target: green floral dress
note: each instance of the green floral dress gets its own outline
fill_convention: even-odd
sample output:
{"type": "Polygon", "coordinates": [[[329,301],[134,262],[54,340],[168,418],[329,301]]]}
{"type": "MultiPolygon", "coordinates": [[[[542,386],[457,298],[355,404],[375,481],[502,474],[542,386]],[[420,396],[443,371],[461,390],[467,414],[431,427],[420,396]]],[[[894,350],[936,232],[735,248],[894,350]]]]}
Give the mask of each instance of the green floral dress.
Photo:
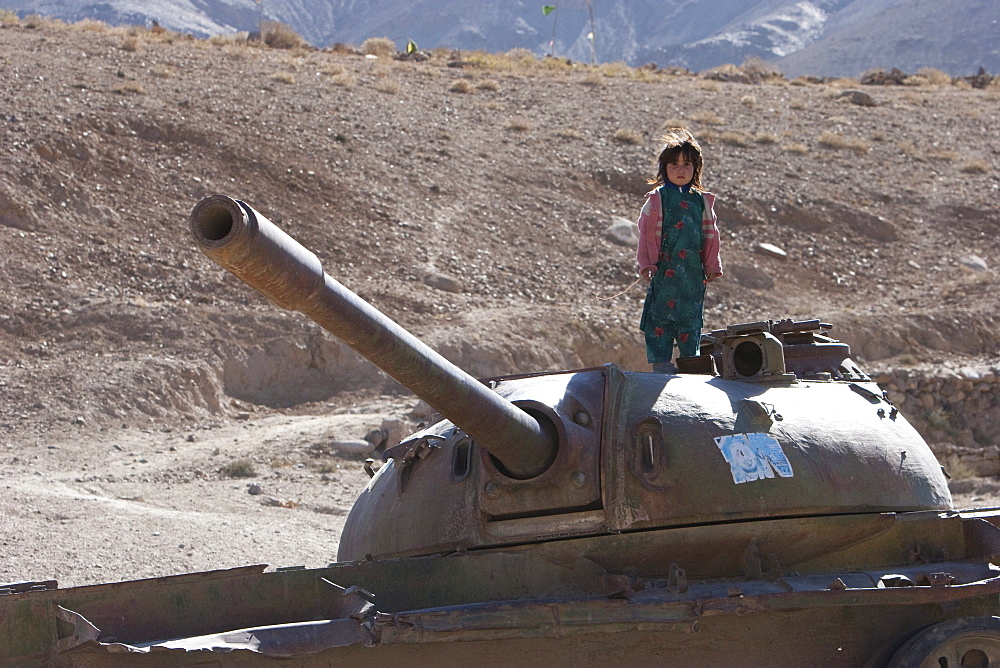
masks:
{"type": "Polygon", "coordinates": [[[675,340],[681,357],[698,355],[703,316],[706,277],[701,257],[702,241],[702,222],[705,203],[701,192],[693,189],[682,189],[672,185],[664,185],[658,191],[661,200],[662,222],[661,243],[656,272],[649,284],[640,322],[640,329],[644,332],[648,363],[670,362],[675,340]]]}

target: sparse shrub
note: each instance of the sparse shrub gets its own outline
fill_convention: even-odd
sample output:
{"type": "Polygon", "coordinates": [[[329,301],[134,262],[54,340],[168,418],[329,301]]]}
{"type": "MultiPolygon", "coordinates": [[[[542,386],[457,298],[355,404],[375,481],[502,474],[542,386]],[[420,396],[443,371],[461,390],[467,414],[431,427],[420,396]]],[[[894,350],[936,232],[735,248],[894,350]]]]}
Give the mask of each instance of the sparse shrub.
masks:
{"type": "Polygon", "coordinates": [[[141,85],[136,82],[129,81],[113,89],[114,93],[123,95],[130,94],[144,95],[148,93],[141,85]]]}
{"type": "Polygon", "coordinates": [[[578,80],[579,83],[585,86],[598,87],[605,85],[604,77],[599,70],[591,70],[582,75],[578,80]]]}
{"type": "Polygon", "coordinates": [[[800,155],[808,153],[809,149],[807,145],[802,143],[789,143],[791,144],[786,144],[781,147],[785,152],[800,154],[800,155]]]}
{"type": "Polygon", "coordinates": [[[751,109],[755,107],[757,101],[755,95],[743,95],[740,100],[741,104],[751,109]]]}
{"type": "Polygon", "coordinates": [[[403,87],[397,79],[385,77],[386,78],[380,78],[376,83],[376,89],[382,92],[393,94],[399,94],[403,87]]]}
{"type": "Polygon", "coordinates": [[[103,33],[107,32],[110,26],[104,22],[92,19],[83,19],[74,24],[76,28],[82,31],[91,32],[103,33]]]}
{"type": "Polygon", "coordinates": [[[500,83],[493,79],[485,79],[480,81],[476,84],[476,88],[480,90],[492,91],[495,92],[501,89],[500,83]]]}
{"type": "Polygon", "coordinates": [[[533,125],[528,121],[519,117],[507,119],[505,126],[508,130],[519,132],[527,132],[533,129],[533,125]]]}
{"type": "Polygon", "coordinates": [[[0,25],[11,25],[15,26],[20,24],[20,19],[14,11],[5,9],[0,11],[0,25]]]}
{"type": "Polygon", "coordinates": [[[35,29],[43,27],[49,22],[49,19],[38,14],[32,14],[25,17],[21,23],[24,28],[31,29],[35,29]]]}
{"type": "Polygon", "coordinates": [[[468,94],[474,93],[474,85],[467,79],[454,79],[449,87],[449,91],[457,93],[468,94]]]}
{"type": "Polygon", "coordinates": [[[939,161],[952,162],[959,158],[961,154],[959,152],[952,149],[939,149],[928,153],[927,157],[932,160],[939,161]]]}
{"type": "Polygon", "coordinates": [[[136,35],[128,35],[123,40],[120,48],[127,52],[134,52],[138,51],[141,45],[141,39],[136,35]]]}
{"type": "Polygon", "coordinates": [[[771,133],[760,132],[754,135],[753,140],[756,143],[766,145],[772,145],[778,143],[779,137],[771,133]]]}
{"type": "Polygon", "coordinates": [[[517,61],[525,60],[526,61],[533,61],[537,60],[535,54],[529,49],[519,47],[511,49],[504,54],[508,58],[517,61]]]}
{"type": "Polygon", "coordinates": [[[803,98],[796,98],[789,103],[789,107],[793,109],[800,110],[804,110],[808,108],[808,102],[803,98]]]}
{"type": "Polygon", "coordinates": [[[172,74],[171,70],[165,66],[157,66],[151,69],[151,74],[159,78],[170,78],[172,74]]]}
{"type": "Polygon", "coordinates": [[[599,66],[598,70],[603,76],[611,78],[615,77],[624,78],[631,78],[634,70],[625,63],[621,61],[616,61],[609,63],[605,63],[599,66]]]}
{"type": "Polygon", "coordinates": [[[824,131],[818,138],[819,144],[826,147],[841,150],[852,150],[859,154],[866,154],[870,149],[868,143],[863,139],[855,137],[847,137],[838,133],[824,131]]]}
{"type": "Polygon", "coordinates": [[[261,33],[262,41],[269,47],[279,49],[288,49],[301,48],[307,46],[307,42],[292,28],[285,23],[274,21],[266,21],[262,23],[261,33]]]}
{"type": "Polygon", "coordinates": [[[320,71],[325,75],[334,76],[341,75],[347,71],[344,65],[340,63],[330,63],[320,71]]]}
{"type": "Polygon", "coordinates": [[[719,139],[722,143],[733,146],[742,147],[746,147],[750,145],[750,141],[745,134],[741,132],[728,131],[720,134],[719,139]]]}
{"type": "Polygon", "coordinates": [[[244,478],[255,477],[257,473],[255,465],[253,461],[249,459],[239,459],[232,461],[220,468],[219,473],[225,477],[234,478],[244,478]]]}
{"type": "Polygon", "coordinates": [[[272,469],[283,468],[287,468],[295,465],[295,461],[283,456],[279,456],[270,460],[268,464],[272,469]]]}
{"type": "Polygon", "coordinates": [[[924,67],[917,70],[917,75],[923,78],[925,82],[931,85],[942,86],[950,85],[953,82],[951,76],[944,72],[935,68],[929,67],[924,67]]]}
{"type": "Polygon", "coordinates": [[[695,81],[695,86],[700,89],[711,92],[717,92],[720,90],[720,86],[718,82],[704,79],[699,79],[695,81]]]}
{"type": "Polygon", "coordinates": [[[274,81],[287,84],[295,84],[295,76],[293,73],[284,71],[270,74],[268,78],[274,81]]]}
{"type": "Polygon", "coordinates": [[[397,52],[395,44],[392,40],[387,37],[378,37],[376,38],[368,38],[362,44],[361,49],[364,54],[387,58],[395,56],[397,52]]]}
{"type": "Polygon", "coordinates": [[[616,131],[613,136],[614,140],[620,143],[630,145],[640,145],[644,143],[641,133],[634,130],[622,128],[616,131]]]}
{"type": "Polygon", "coordinates": [[[961,165],[959,169],[961,172],[969,174],[979,174],[988,173],[990,170],[990,166],[985,160],[979,159],[975,159],[961,165]]]}
{"type": "Polygon", "coordinates": [[[747,76],[751,82],[757,83],[773,79],[784,79],[783,74],[776,68],[759,57],[755,56],[751,56],[740,65],[739,70],[747,76]]]}
{"type": "Polygon", "coordinates": [[[585,139],[587,135],[573,128],[560,128],[553,133],[558,137],[566,139],[585,139]]]}
{"type": "Polygon", "coordinates": [[[331,80],[332,84],[345,88],[352,88],[357,82],[356,78],[350,71],[345,71],[341,73],[334,75],[331,80]]]}

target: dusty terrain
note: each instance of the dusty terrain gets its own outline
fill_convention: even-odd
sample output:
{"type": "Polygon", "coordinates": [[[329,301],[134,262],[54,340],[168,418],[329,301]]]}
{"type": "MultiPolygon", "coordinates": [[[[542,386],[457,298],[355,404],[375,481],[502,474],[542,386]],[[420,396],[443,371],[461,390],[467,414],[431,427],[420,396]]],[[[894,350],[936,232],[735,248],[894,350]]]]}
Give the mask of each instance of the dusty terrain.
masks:
{"type": "MultiPolygon", "coordinates": [[[[769,318],[823,318],[868,368],[928,363],[998,362],[1000,90],[931,85],[864,87],[877,106],[851,103],[858,82],[726,84],[694,75],[441,53],[424,62],[190,40],[167,33],[41,23],[0,27],[0,549],[0,582],[55,578],[64,586],[257,563],[318,566],[333,559],[346,510],[367,479],[360,455],[338,453],[390,418],[416,426],[415,399],[299,315],[282,312],[205,260],[190,242],[186,217],[198,199],[218,191],[245,200],[316,252],[327,271],[475,376],[616,363],[630,369],[646,369],[636,326],[642,295],[639,285],[611,300],[635,279],[632,247],[614,242],[604,231],[619,217],[633,219],[641,204],[657,134],[664,125],[687,124],[705,143],[707,187],[719,194],[727,277],[712,285],[706,315],[708,327],[769,318]],[[783,248],[784,258],[758,252],[760,242],[783,248]]],[[[962,501],[987,502],[996,485],[982,480],[962,501]]]]}

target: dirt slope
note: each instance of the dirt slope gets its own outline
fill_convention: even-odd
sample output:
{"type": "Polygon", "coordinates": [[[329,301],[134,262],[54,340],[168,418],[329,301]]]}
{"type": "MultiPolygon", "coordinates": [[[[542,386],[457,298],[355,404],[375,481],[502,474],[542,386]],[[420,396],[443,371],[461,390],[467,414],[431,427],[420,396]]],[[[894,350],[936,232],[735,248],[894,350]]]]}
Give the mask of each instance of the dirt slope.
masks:
{"type": "Polygon", "coordinates": [[[707,186],[719,194],[727,277],[712,286],[706,316],[709,327],[772,317],[823,317],[869,366],[907,364],[942,358],[998,360],[998,89],[907,87],[865,89],[878,105],[853,105],[840,84],[722,83],[697,76],[480,57],[409,62],[351,54],[277,50],[185,39],[174,34],[51,24],[0,27],[0,295],[0,471],[3,580],[58,577],[67,585],[258,561],[315,565],[334,557],[340,517],[366,479],[358,460],[333,456],[334,442],[361,438],[388,416],[415,424],[411,399],[359,358],[297,315],[281,312],[199,255],[189,238],[186,215],[200,198],[219,191],[245,200],[317,253],[328,272],[476,376],[611,363],[646,369],[636,326],[642,294],[639,286],[609,301],[634,280],[633,250],[605,234],[616,217],[634,218],[640,206],[658,131],[664,125],[689,125],[705,143],[707,186]],[[253,460],[264,494],[248,495],[247,480],[226,477],[226,464],[253,460]],[[784,260],[757,252],[760,242],[784,248],[784,260]],[[360,418],[319,420],[331,410],[360,418]]]}

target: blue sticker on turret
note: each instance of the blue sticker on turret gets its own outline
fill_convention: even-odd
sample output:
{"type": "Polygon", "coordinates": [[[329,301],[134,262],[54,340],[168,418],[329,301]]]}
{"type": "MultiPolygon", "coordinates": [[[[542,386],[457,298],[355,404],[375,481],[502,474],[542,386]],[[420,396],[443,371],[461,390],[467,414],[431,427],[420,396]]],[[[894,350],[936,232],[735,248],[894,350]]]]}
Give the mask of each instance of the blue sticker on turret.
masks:
{"type": "Polygon", "coordinates": [[[774,472],[783,477],[793,477],[792,468],[779,443],[774,437],[764,433],[741,433],[714,438],[725,459],[730,465],[733,478],[736,484],[767,478],[774,478],[774,472]]]}

